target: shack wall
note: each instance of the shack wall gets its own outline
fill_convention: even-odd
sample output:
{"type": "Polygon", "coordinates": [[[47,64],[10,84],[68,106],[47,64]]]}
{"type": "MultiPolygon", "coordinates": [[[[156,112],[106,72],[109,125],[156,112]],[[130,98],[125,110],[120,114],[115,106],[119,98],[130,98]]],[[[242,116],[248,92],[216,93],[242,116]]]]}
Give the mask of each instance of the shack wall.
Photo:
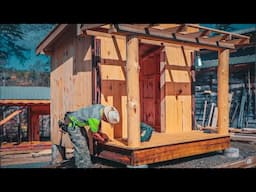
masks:
{"type": "Polygon", "coordinates": [[[91,37],[80,37],[76,36],[76,25],[70,25],[66,32],[56,42],[53,47],[52,57],[51,64],[51,106],[51,139],[54,144],[60,145],[66,147],[73,147],[67,134],[63,134],[59,131],[58,124],[58,120],[64,118],[64,114],[68,111],[72,111],[91,104],[92,102],[92,95],[91,72],[92,68],[91,55],[91,37]]]}

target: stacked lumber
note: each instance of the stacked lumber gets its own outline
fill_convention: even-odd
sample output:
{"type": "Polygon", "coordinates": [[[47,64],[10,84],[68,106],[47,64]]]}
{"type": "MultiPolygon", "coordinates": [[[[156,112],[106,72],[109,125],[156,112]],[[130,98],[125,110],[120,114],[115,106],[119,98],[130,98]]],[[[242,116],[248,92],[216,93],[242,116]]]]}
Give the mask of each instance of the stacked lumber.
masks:
{"type": "Polygon", "coordinates": [[[229,128],[230,133],[231,131],[230,137],[231,135],[231,140],[235,141],[250,142],[256,143],[256,129],[254,128],[243,128],[241,129],[229,128]]]}
{"type": "MultiPolygon", "coordinates": [[[[250,142],[251,142],[256,144],[256,129],[254,128],[244,128],[240,129],[236,128],[229,128],[230,136],[231,140],[233,141],[250,142]]],[[[217,127],[212,127],[206,126],[204,127],[200,125],[197,125],[198,129],[202,131],[206,131],[210,133],[217,133],[217,127]]]]}
{"type": "MultiPolygon", "coordinates": [[[[256,83],[253,65],[245,64],[241,65],[230,65],[229,93],[232,94],[229,108],[230,110],[229,117],[230,127],[241,128],[256,128],[256,83]]],[[[210,116],[210,112],[213,104],[214,105],[213,109],[218,106],[214,104],[218,103],[217,102],[217,68],[207,68],[196,71],[195,95],[196,99],[196,108],[195,110],[197,123],[203,126],[211,126],[215,127],[215,123],[211,125],[212,117],[210,116]]]]}
{"type": "Polygon", "coordinates": [[[255,168],[256,166],[256,156],[252,156],[247,158],[246,159],[233,162],[226,163],[221,165],[219,165],[213,168],[255,168]]]}

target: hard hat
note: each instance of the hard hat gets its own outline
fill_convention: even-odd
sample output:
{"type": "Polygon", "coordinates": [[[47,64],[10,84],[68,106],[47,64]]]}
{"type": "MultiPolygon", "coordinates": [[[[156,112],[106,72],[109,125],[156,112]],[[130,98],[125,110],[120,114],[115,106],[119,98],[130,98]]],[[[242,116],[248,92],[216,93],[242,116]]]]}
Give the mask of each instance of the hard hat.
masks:
{"type": "Polygon", "coordinates": [[[111,106],[107,106],[103,108],[105,109],[103,110],[107,120],[110,124],[115,124],[119,122],[120,120],[119,112],[118,111],[115,107],[111,106]]]}

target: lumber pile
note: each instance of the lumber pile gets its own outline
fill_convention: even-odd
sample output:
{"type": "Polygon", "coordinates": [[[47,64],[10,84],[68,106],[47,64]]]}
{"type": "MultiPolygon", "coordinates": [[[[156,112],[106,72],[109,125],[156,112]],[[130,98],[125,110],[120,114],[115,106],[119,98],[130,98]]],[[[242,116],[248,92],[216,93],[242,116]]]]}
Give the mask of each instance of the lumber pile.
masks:
{"type": "MultiPolygon", "coordinates": [[[[230,71],[229,88],[230,98],[229,112],[230,110],[229,117],[230,127],[241,128],[256,128],[256,77],[252,71],[254,70],[250,65],[246,65],[242,66],[236,65],[238,66],[231,66],[230,71]]],[[[217,77],[216,68],[209,68],[200,71],[196,71],[195,95],[196,99],[196,107],[195,111],[196,117],[196,122],[202,126],[215,126],[217,121],[213,118],[216,107],[216,113],[218,105],[216,105],[217,101],[217,77]]]]}
{"type": "Polygon", "coordinates": [[[250,142],[255,143],[256,145],[256,129],[254,128],[243,128],[241,129],[229,128],[230,132],[231,132],[230,137],[231,135],[231,140],[235,141],[250,142]]]}
{"type": "Polygon", "coordinates": [[[221,165],[219,165],[213,168],[255,168],[256,166],[256,156],[252,156],[247,158],[246,159],[233,162],[225,163],[221,165]]]}
{"type": "Polygon", "coordinates": [[[4,125],[5,124],[8,122],[14,117],[23,111],[22,108],[21,110],[17,110],[13,112],[5,118],[2,120],[0,120],[0,126],[4,125]]]}
{"type": "MultiPolygon", "coordinates": [[[[233,141],[250,142],[255,143],[256,145],[256,129],[254,128],[241,128],[243,129],[235,128],[229,128],[230,136],[231,140],[233,141]]],[[[217,133],[217,127],[211,127],[207,126],[205,127],[198,125],[200,131],[206,131],[210,133],[217,133]]]]}

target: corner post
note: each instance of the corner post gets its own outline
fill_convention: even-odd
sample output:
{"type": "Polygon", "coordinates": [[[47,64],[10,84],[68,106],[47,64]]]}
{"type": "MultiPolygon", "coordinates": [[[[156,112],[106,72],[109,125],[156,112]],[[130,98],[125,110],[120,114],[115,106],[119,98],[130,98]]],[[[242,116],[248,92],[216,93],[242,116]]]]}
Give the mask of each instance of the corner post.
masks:
{"type": "Polygon", "coordinates": [[[217,77],[218,75],[218,133],[221,134],[228,134],[229,122],[229,113],[228,104],[229,84],[229,53],[230,53],[229,49],[220,49],[218,53],[218,60],[219,58],[217,77]]]}
{"type": "Polygon", "coordinates": [[[139,83],[139,74],[140,70],[139,63],[139,43],[138,39],[134,36],[128,36],[126,45],[127,47],[127,53],[126,51],[127,57],[127,67],[126,71],[127,83],[127,115],[128,137],[128,146],[139,146],[140,144],[140,104],[139,83]]]}

